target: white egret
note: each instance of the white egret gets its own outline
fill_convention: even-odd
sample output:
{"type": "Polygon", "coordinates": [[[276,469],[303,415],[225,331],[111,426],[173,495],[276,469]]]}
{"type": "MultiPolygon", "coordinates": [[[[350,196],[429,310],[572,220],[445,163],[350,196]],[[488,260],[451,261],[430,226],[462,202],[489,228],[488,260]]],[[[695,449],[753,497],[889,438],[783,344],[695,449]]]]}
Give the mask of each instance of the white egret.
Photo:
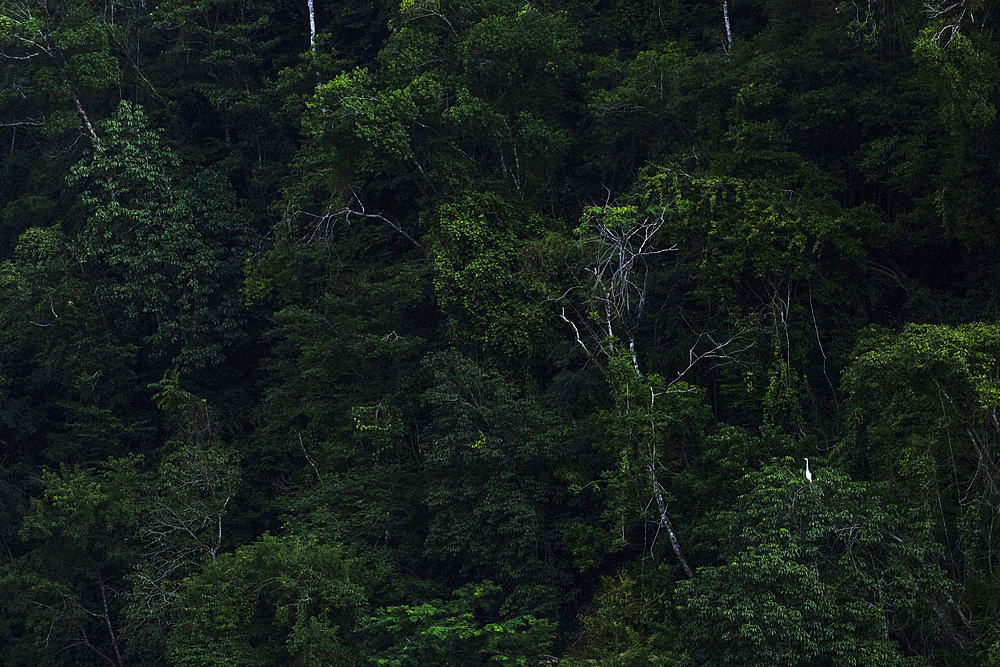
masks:
{"type": "Polygon", "coordinates": [[[805,462],[806,462],[805,475],[806,479],[811,483],[812,483],[812,474],[809,469],[809,465],[808,458],[804,458],[805,462]]]}

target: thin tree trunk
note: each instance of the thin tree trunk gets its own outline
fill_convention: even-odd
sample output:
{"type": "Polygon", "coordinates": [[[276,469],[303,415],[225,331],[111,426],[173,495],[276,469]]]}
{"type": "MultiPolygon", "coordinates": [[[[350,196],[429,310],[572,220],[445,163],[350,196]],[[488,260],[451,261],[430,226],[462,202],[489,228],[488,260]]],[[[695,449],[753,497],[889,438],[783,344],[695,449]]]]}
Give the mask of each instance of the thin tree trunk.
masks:
{"type": "Polygon", "coordinates": [[[310,26],[310,50],[315,50],[315,40],[316,30],[314,6],[314,0],[307,0],[310,26]]]}
{"type": "Polygon", "coordinates": [[[665,501],[662,494],[662,488],[654,476],[653,483],[653,490],[660,513],[660,525],[666,529],[672,548],[688,578],[694,578],[694,573],[683,554],[678,539],[668,516],[665,501]]]}
{"type": "Polygon", "coordinates": [[[729,51],[732,47],[732,36],[728,8],[728,0],[723,0],[723,10],[726,33],[726,46],[729,51]]]}
{"type": "Polygon", "coordinates": [[[87,648],[97,655],[102,658],[114,667],[120,667],[113,660],[102,651],[96,647],[91,643],[84,627],[78,624],[77,627],[80,631],[83,643],[87,648]]]}
{"type": "Polygon", "coordinates": [[[97,136],[89,119],[79,99],[75,93],[73,93],[73,100],[78,111],[83,121],[87,133],[92,139],[96,139],[97,136]]]}
{"type": "Polygon", "coordinates": [[[110,613],[106,593],[106,588],[99,568],[95,568],[98,579],[103,608],[103,618],[107,628],[117,661],[117,665],[121,666],[123,663],[116,636],[114,632],[110,617],[110,613]]]}

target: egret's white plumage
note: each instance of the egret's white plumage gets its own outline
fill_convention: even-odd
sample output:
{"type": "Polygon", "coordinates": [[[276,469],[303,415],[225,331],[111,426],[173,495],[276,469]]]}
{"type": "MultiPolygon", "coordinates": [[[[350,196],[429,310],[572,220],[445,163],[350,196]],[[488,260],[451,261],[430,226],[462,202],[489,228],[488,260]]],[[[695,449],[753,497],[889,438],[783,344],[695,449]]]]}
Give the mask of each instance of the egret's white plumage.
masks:
{"type": "Polygon", "coordinates": [[[808,458],[804,458],[805,462],[806,462],[805,475],[806,478],[811,484],[812,480],[812,474],[809,469],[809,465],[808,458]]]}

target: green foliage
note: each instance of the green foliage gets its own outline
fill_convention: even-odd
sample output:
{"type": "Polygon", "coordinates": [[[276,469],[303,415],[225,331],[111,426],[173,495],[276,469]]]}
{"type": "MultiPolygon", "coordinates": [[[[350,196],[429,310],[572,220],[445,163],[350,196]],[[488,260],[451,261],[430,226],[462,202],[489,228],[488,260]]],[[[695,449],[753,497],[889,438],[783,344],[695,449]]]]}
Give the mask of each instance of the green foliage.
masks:
{"type": "Polygon", "coordinates": [[[813,461],[813,482],[806,481],[793,459],[783,459],[737,482],[744,491],[731,511],[721,511],[719,519],[730,526],[731,534],[724,564],[702,569],[695,579],[678,584],[679,610],[685,659],[698,664],[706,662],[765,662],[775,664],[811,664],[828,661],[849,664],[905,664],[897,641],[908,645],[923,632],[921,626],[932,621],[928,614],[947,593],[950,583],[935,562],[941,547],[931,540],[928,516],[879,502],[888,487],[854,481],[813,461]]]}
{"type": "Polygon", "coordinates": [[[102,137],[95,141],[94,151],[72,169],[70,183],[82,185],[81,202],[89,217],[71,244],[74,257],[93,286],[106,323],[138,325],[154,357],[171,359],[183,367],[199,368],[222,360],[222,344],[232,344],[238,338],[241,314],[235,295],[224,290],[224,282],[239,271],[238,259],[245,230],[221,180],[212,174],[201,175],[187,192],[174,184],[174,172],[181,164],[149,126],[143,110],[123,101],[114,117],[101,125],[102,137]]]}
{"type": "MultiPolygon", "coordinates": [[[[0,5],[0,41],[4,46],[4,61],[18,63],[23,78],[17,88],[20,94],[10,99],[9,113],[24,115],[25,110],[33,120],[24,126],[28,129],[39,128],[50,137],[61,137],[71,130],[90,133],[82,127],[86,113],[80,98],[87,102],[122,80],[122,62],[127,56],[119,50],[115,40],[116,27],[104,12],[102,3],[86,1],[61,3],[52,7],[34,0],[7,1],[0,5]]],[[[129,15],[129,8],[121,8],[119,17],[129,15]]]]}
{"type": "Polygon", "coordinates": [[[54,662],[68,661],[85,662],[120,652],[114,629],[120,604],[117,594],[125,571],[138,555],[135,540],[141,519],[141,479],[138,469],[142,457],[131,456],[120,459],[113,459],[93,468],[63,465],[59,472],[44,471],[40,481],[41,495],[32,499],[18,535],[31,548],[22,556],[5,563],[0,573],[0,580],[9,594],[10,611],[17,615],[18,639],[12,643],[13,656],[39,655],[54,662]]]}
{"type": "Polygon", "coordinates": [[[373,183],[386,178],[397,188],[417,188],[422,198],[438,188],[450,193],[477,188],[485,180],[523,200],[546,186],[547,173],[568,140],[557,113],[562,102],[557,93],[568,85],[576,39],[564,15],[505,0],[491,0],[464,5],[404,3],[379,56],[380,71],[363,67],[340,75],[319,86],[311,106],[312,117],[307,126],[320,138],[331,129],[358,174],[373,183]]]}
{"type": "Polygon", "coordinates": [[[14,347],[14,339],[27,339],[29,331],[47,333],[46,337],[50,342],[81,327],[94,326],[93,314],[85,284],[73,275],[62,229],[57,226],[46,228],[29,228],[19,236],[13,258],[5,261],[0,266],[0,284],[7,297],[4,301],[5,331],[14,347]]]}
{"type": "MultiPolygon", "coordinates": [[[[996,502],[996,491],[991,480],[998,474],[990,452],[996,439],[997,370],[1000,357],[1000,333],[994,325],[975,324],[958,327],[912,324],[899,333],[871,329],[859,344],[854,362],[844,379],[849,395],[851,433],[842,450],[847,460],[876,480],[892,480],[894,492],[932,517],[934,535],[945,547],[944,566],[952,577],[975,590],[982,590],[987,597],[974,596],[987,618],[996,613],[983,570],[998,557],[991,545],[988,508],[996,502]]],[[[966,631],[974,631],[976,626],[966,623],[966,631]]]]}
{"type": "Polygon", "coordinates": [[[358,655],[351,645],[350,633],[366,604],[362,570],[364,566],[338,545],[320,543],[313,538],[265,536],[230,553],[221,555],[198,573],[182,581],[174,611],[175,627],[168,639],[168,658],[171,662],[201,665],[259,665],[292,662],[299,664],[354,664],[358,655]]]}
{"type": "Polygon", "coordinates": [[[560,549],[556,519],[567,497],[550,472],[568,453],[563,441],[564,431],[555,415],[529,395],[523,395],[496,374],[486,372],[457,352],[434,354],[424,361],[433,383],[422,398],[430,414],[423,471],[427,478],[425,501],[431,513],[425,553],[453,576],[497,581],[508,595],[502,610],[548,615],[556,610],[555,587],[564,576],[556,561],[560,549]]]}
{"type": "Polygon", "coordinates": [[[618,0],[342,0],[161,0],[154,2],[0,0],[0,654],[3,664],[575,664],[994,664],[1000,654],[1000,563],[994,546],[1000,382],[1000,235],[997,8],[988,0],[869,2],[618,0]]]}
{"type": "Polygon", "coordinates": [[[847,346],[832,347],[828,337],[838,338],[851,330],[850,317],[859,312],[868,255],[862,243],[878,217],[866,206],[845,211],[829,198],[781,191],[765,181],[729,177],[693,176],[676,166],[646,169],[637,183],[637,203],[651,215],[664,217],[664,237],[679,240],[669,283],[656,287],[670,293],[679,310],[674,330],[697,323],[696,335],[665,341],[696,353],[728,339],[729,344],[712,352],[729,360],[739,355],[739,365],[730,365],[718,373],[733,404],[757,412],[774,427],[786,432],[802,433],[803,409],[821,410],[820,398],[829,401],[833,370],[846,362],[847,346]],[[801,403],[804,394],[812,404],[801,403]]]}
{"type": "Polygon", "coordinates": [[[528,615],[509,618],[497,618],[495,598],[501,589],[490,580],[477,584],[468,584],[454,592],[451,600],[434,599],[419,605],[404,605],[381,608],[365,619],[357,631],[363,637],[370,664],[400,667],[433,664],[448,665],[500,663],[522,665],[534,664],[551,649],[554,627],[549,621],[528,615]]]}
{"type": "Polygon", "coordinates": [[[686,621],[682,627],[686,646],[690,647],[688,657],[694,664],[721,661],[734,663],[765,662],[772,664],[815,664],[828,659],[839,664],[901,664],[897,650],[876,640],[878,617],[858,609],[838,610],[834,597],[819,579],[815,568],[782,559],[782,554],[766,547],[750,547],[725,565],[705,571],[696,585],[682,587],[679,593],[687,598],[681,609],[686,621]],[[856,645],[858,635],[873,637],[856,645]]]}
{"type": "Polygon", "coordinates": [[[672,651],[677,629],[669,617],[673,604],[670,587],[663,585],[673,578],[662,565],[659,569],[643,568],[636,572],[621,572],[616,575],[601,578],[601,583],[587,612],[579,617],[581,635],[578,643],[567,652],[565,662],[570,665],[668,665],[677,663],[679,657],[672,651]]]}
{"type": "Polygon", "coordinates": [[[729,177],[692,177],[676,167],[648,169],[639,182],[643,205],[651,209],[671,211],[672,236],[699,243],[697,284],[731,308],[739,308],[732,298],[750,292],[755,284],[772,291],[788,282],[816,279],[817,268],[822,264],[825,270],[845,272],[855,269],[866,257],[859,237],[871,221],[863,209],[844,212],[826,198],[797,198],[794,193],[784,192],[765,182],[729,177]]]}
{"type": "Polygon", "coordinates": [[[973,129],[981,129],[993,121],[996,115],[996,109],[992,101],[997,73],[997,63],[992,55],[977,50],[970,39],[960,32],[948,29],[947,24],[935,23],[924,28],[914,43],[914,58],[918,65],[925,69],[934,82],[934,91],[941,100],[940,121],[954,131],[963,125],[973,129]]]}
{"type": "Polygon", "coordinates": [[[698,388],[679,382],[669,386],[658,376],[639,378],[623,353],[618,359],[618,383],[614,393],[614,408],[601,414],[604,430],[601,446],[606,449],[614,467],[600,473],[608,485],[603,517],[610,535],[620,535],[619,547],[643,548],[650,555],[676,562],[676,555],[670,552],[667,539],[660,541],[662,512],[673,500],[671,475],[678,469],[680,460],[698,447],[708,418],[703,401],[703,394],[698,388]]]}
{"type": "Polygon", "coordinates": [[[174,422],[174,436],[164,445],[160,462],[149,484],[155,492],[145,500],[140,538],[143,546],[143,557],[128,577],[132,586],[124,611],[127,645],[132,656],[151,660],[163,654],[167,632],[182,579],[196,572],[203,563],[215,560],[224,545],[223,519],[240,482],[238,458],[233,451],[219,440],[212,414],[205,401],[181,389],[178,384],[178,372],[156,384],[160,392],[153,397],[159,408],[168,413],[174,422]]]}
{"type": "Polygon", "coordinates": [[[143,418],[129,413],[138,391],[133,365],[137,347],[131,342],[115,340],[101,325],[100,311],[89,286],[76,271],[75,263],[59,226],[42,229],[30,228],[21,234],[12,259],[0,263],[0,281],[3,297],[0,303],[0,361],[9,376],[9,395],[0,406],[0,413],[9,453],[39,462],[94,462],[125,453],[144,435],[143,418]],[[132,421],[132,429],[126,428],[125,421],[132,421]]]}
{"type": "MultiPolygon", "coordinates": [[[[40,480],[44,490],[41,498],[32,499],[31,508],[20,531],[22,539],[43,539],[47,549],[62,549],[68,555],[86,549],[96,543],[98,549],[102,551],[122,540],[111,539],[108,531],[133,531],[136,526],[135,470],[141,458],[130,457],[119,460],[111,460],[96,470],[63,466],[59,473],[46,471],[40,480]]],[[[105,556],[111,556],[113,552],[107,549],[105,556]]]]}
{"type": "Polygon", "coordinates": [[[934,469],[940,465],[969,477],[984,462],[977,452],[992,437],[994,408],[998,400],[996,370],[999,337],[995,325],[975,324],[959,327],[911,325],[898,334],[872,328],[859,344],[854,363],[844,380],[852,395],[852,421],[855,435],[853,453],[872,448],[872,452],[864,455],[875,477],[892,477],[911,481],[920,488],[933,479],[948,480],[953,474],[934,473],[934,469]],[[876,402],[887,409],[874,414],[870,409],[876,402]],[[880,446],[889,439],[897,445],[891,448],[880,446]]]}
{"type": "Polygon", "coordinates": [[[545,336],[545,315],[541,308],[527,299],[523,288],[514,272],[519,245],[515,230],[520,231],[515,212],[494,196],[466,196],[454,204],[444,204],[436,211],[431,253],[435,273],[434,285],[438,306],[450,316],[449,328],[455,330],[456,343],[472,342],[493,356],[508,357],[513,365],[534,355],[533,345],[545,336]]]}

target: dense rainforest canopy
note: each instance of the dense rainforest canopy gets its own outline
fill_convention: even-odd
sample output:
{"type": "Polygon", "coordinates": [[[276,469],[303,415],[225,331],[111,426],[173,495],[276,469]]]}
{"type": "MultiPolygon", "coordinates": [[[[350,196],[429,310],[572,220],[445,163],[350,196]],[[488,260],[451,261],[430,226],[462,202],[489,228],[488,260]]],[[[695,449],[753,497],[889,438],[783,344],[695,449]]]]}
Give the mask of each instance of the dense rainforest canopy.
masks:
{"type": "Polygon", "coordinates": [[[0,659],[7,665],[482,665],[841,665],[1000,664],[1000,64],[1000,6],[988,0],[0,0],[0,659]]]}

